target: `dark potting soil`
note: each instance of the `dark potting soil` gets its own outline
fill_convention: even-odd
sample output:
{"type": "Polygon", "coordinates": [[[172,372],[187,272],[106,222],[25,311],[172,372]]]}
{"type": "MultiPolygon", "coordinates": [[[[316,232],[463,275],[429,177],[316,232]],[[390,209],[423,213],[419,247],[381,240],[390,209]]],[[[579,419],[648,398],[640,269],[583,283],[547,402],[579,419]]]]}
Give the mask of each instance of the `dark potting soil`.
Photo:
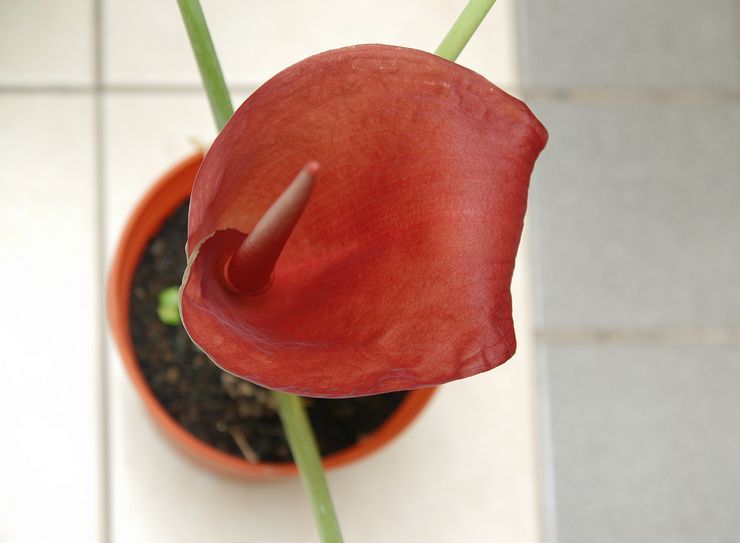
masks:
{"type": "MultiPolygon", "coordinates": [[[[192,343],[184,329],[162,323],[157,314],[158,295],[164,288],[179,285],[185,266],[185,247],[187,232],[187,201],[162,226],[160,231],[150,240],[134,274],[129,316],[135,352],[151,389],[160,402],[176,421],[201,440],[235,456],[271,462],[289,462],[292,457],[269,391],[225,372],[212,363],[207,356],[192,343]]],[[[400,392],[367,397],[344,399],[306,399],[306,404],[322,455],[334,453],[354,444],[381,426],[398,407],[406,393],[400,392]]]]}

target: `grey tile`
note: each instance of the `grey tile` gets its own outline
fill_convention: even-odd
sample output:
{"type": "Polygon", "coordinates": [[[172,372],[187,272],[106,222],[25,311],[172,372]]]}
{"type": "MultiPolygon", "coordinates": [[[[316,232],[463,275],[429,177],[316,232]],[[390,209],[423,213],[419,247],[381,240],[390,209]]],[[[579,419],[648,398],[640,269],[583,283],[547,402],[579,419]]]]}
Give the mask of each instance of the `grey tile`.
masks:
{"type": "Polygon", "coordinates": [[[623,329],[674,327],[733,328],[740,326],[740,229],[740,104],[644,103],[599,104],[534,101],[532,107],[550,131],[550,141],[537,166],[532,185],[532,213],[529,218],[534,236],[538,321],[539,328],[614,328],[623,329]]]}
{"type": "Polygon", "coordinates": [[[740,84],[740,3],[736,0],[711,0],[705,3],[688,0],[624,0],[617,2],[610,0],[526,0],[519,9],[522,76],[526,85],[566,87],[586,86],[670,88],[676,86],[684,87],[735,88],[740,84]]]}
{"type": "Polygon", "coordinates": [[[597,346],[558,346],[543,349],[549,394],[558,536],[559,543],[607,543],[642,542],[665,543],[727,543],[740,541],[740,446],[740,394],[740,347],[605,345],[597,346]]]}

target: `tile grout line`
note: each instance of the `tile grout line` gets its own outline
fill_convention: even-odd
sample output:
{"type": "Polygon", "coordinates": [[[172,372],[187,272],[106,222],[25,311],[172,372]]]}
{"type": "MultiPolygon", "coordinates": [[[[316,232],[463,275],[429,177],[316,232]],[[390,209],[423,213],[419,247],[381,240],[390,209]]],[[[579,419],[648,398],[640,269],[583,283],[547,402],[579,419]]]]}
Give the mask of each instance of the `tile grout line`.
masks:
{"type": "MultiPolygon", "coordinates": [[[[43,94],[82,95],[100,93],[141,95],[139,94],[204,94],[202,86],[195,84],[158,84],[154,83],[134,84],[106,84],[102,80],[91,85],[81,84],[0,84],[0,94],[43,94]]],[[[233,93],[251,93],[259,87],[260,83],[246,83],[244,84],[229,85],[229,90],[233,93]]]]}
{"type": "Polygon", "coordinates": [[[520,86],[520,91],[529,99],[562,102],[590,103],[599,104],[605,103],[646,104],[660,103],[673,104],[732,104],[740,101],[740,89],[689,88],[677,87],[661,89],[641,87],[629,88],[597,87],[580,86],[576,87],[535,87],[524,84],[520,86]]]}
{"type": "Polygon", "coordinates": [[[105,125],[102,90],[103,58],[102,0],[94,0],[92,4],[93,14],[93,45],[92,56],[93,80],[92,93],[94,126],[93,130],[95,166],[97,248],[98,256],[97,262],[98,320],[99,397],[101,438],[100,443],[101,467],[100,533],[101,541],[108,543],[112,542],[111,509],[112,494],[111,489],[110,421],[109,390],[109,363],[106,346],[106,327],[105,310],[106,306],[105,273],[106,238],[105,229],[106,218],[105,213],[106,197],[105,174],[105,153],[104,149],[105,125]]]}
{"type": "MultiPolygon", "coordinates": [[[[527,283],[531,319],[529,333],[532,344],[532,381],[535,389],[532,394],[535,457],[536,463],[536,496],[538,511],[538,535],[540,543],[557,543],[558,536],[554,465],[549,385],[548,377],[544,361],[543,345],[537,324],[538,316],[538,275],[536,263],[536,249],[538,245],[536,218],[533,224],[525,225],[525,234],[528,238],[527,253],[529,268],[527,283]]],[[[527,96],[527,88],[521,80],[526,56],[523,52],[526,47],[526,7],[523,2],[517,4],[514,9],[514,23],[515,38],[514,43],[517,91],[523,96],[527,96]]]]}
{"type": "Polygon", "coordinates": [[[531,406],[533,460],[535,472],[535,496],[537,511],[537,543],[547,542],[552,543],[556,533],[554,526],[554,477],[551,458],[552,454],[549,392],[547,386],[547,371],[543,370],[541,360],[542,354],[534,323],[535,308],[536,300],[534,295],[535,271],[533,266],[532,229],[525,229],[517,258],[518,267],[521,254],[523,274],[525,278],[525,288],[520,294],[524,299],[524,304],[528,309],[527,325],[521,331],[517,328],[517,340],[519,344],[530,343],[531,347],[527,348],[526,362],[531,364],[529,380],[531,391],[530,407],[531,406]]]}
{"type": "Polygon", "coordinates": [[[644,328],[638,329],[600,328],[554,328],[540,329],[536,331],[536,338],[539,342],[551,344],[627,344],[632,343],[684,345],[690,344],[724,346],[740,345],[740,329],[734,328],[667,328],[644,328]]]}
{"type": "Polygon", "coordinates": [[[539,426],[540,438],[539,442],[540,464],[542,472],[541,481],[541,494],[540,498],[543,510],[542,526],[543,536],[543,541],[549,543],[558,543],[558,530],[557,503],[554,449],[552,425],[552,407],[549,384],[549,373],[545,354],[539,341],[535,339],[537,380],[539,407],[538,411],[540,417],[539,426]]]}

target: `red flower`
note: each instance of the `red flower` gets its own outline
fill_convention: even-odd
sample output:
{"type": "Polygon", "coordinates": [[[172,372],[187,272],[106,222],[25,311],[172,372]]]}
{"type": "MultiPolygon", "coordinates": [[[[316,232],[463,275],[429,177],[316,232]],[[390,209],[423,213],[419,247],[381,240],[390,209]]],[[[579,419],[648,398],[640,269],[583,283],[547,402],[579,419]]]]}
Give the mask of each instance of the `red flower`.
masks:
{"type": "Polygon", "coordinates": [[[245,101],[215,141],[198,172],[191,200],[187,251],[190,259],[181,291],[181,317],[191,337],[219,366],[238,376],[264,386],[306,396],[329,397],[357,396],[435,385],[488,370],[506,361],[516,352],[509,289],[527,201],[529,178],[536,158],[546,143],[547,132],[525,105],[466,68],[422,51],[381,45],[363,45],[326,52],[306,59],[276,75],[245,101]],[[262,222],[258,222],[307,162],[315,160],[321,165],[312,191],[317,164],[310,162],[262,222]]]}

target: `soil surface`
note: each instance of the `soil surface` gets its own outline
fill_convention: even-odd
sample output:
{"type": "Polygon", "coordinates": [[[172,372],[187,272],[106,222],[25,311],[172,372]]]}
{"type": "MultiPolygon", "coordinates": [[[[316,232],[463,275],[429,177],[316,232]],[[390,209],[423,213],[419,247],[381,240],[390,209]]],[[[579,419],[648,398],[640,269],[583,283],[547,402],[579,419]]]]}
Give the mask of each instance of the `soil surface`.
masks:
{"type": "MultiPolygon", "coordinates": [[[[129,316],[135,351],[146,379],[155,395],[173,418],[198,438],[234,456],[245,457],[252,461],[289,462],[292,458],[269,391],[225,372],[212,363],[190,340],[183,327],[163,324],[157,316],[158,295],[165,288],[179,285],[185,266],[185,247],[187,232],[187,201],[165,223],[146,248],[134,275],[129,316]]],[[[350,446],[378,428],[398,407],[406,393],[400,392],[367,397],[346,399],[306,399],[308,411],[322,455],[334,453],[350,446]]]]}

